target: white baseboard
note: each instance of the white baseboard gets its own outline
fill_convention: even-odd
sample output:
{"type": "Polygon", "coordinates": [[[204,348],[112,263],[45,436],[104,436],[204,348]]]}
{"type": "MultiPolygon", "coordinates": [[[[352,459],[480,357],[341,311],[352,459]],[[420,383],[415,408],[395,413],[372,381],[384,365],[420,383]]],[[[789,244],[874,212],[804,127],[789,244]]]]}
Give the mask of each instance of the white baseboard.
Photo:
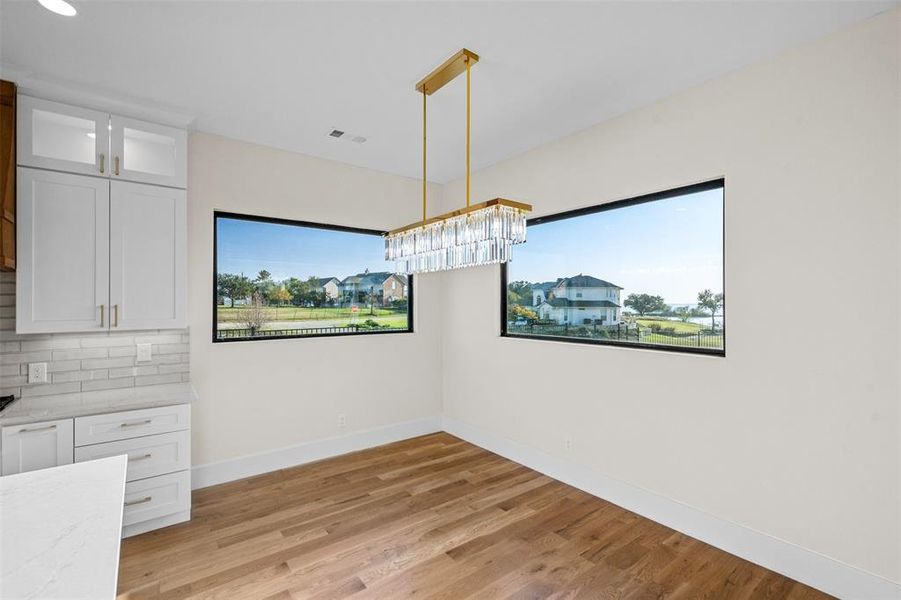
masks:
{"type": "Polygon", "coordinates": [[[858,600],[901,600],[901,585],[780,539],[719,518],[676,501],[592,471],[584,467],[445,416],[442,423],[444,431],[565,483],[723,550],[837,597],[858,600]]]}
{"type": "Polygon", "coordinates": [[[441,431],[441,416],[436,416],[394,424],[379,428],[352,433],[343,436],[313,441],[285,448],[202,465],[197,465],[192,468],[192,489],[197,489],[307,463],[385,444],[441,431]]]}

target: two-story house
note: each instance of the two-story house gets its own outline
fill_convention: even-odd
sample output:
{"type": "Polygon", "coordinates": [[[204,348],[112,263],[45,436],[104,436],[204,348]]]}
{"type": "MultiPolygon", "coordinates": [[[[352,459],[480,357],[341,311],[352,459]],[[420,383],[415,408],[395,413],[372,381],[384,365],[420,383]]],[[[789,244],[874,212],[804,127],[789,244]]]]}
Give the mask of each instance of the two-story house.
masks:
{"type": "Polygon", "coordinates": [[[609,282],[590,276],[580,274],[576,276],[560,279],[545,288],[546,283],[533,286],[533,299],[540,319],[552,320],[558,323],[575,325],[592,324],[615,325],[620,322],[621,312],[620,294],[623,288],[609,282]]]}
{"type": "Polygon", "coordinates": [[[340,294],[340,281],[337,277],[318,278],[319,291],[320,290],[324,292],[328,300],[336,300],[340,294]]]}
{"type": "Polygon", "coordinates": [[[371,272],[367,270],[361,273],[347,277],[339,283],[340,294],[343,302],[353,302],[368,303],[370,299],[368,295],[372,294],[374,304],[385,305],[393,300],[406,297],[408,292],[408,286],[406,276],[388,272],[371,272]]]}

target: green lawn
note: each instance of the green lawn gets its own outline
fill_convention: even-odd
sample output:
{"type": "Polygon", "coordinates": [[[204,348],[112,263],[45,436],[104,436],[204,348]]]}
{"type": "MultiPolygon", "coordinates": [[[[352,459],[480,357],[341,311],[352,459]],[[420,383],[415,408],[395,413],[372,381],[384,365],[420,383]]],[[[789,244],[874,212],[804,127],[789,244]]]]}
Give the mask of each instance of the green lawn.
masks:
{"type": "MultiPolygon", "coordinates": [[[[264,307],[263,310],[269,319],[275,321],[328,320],[351,318],[354,314],[349,307],[325,307],[319,308],[286,306],[288,307],[264,307]]],[[[375,307],[371,314],[368,307],[361,306],[356,314],[357,320],[375,317],[398,316],[405,320],[406,312],[399,312],[389,309],[375,307]]],[[[241,321],[243,313],[248,307],[229,307],[217,306],[218,319],[223,322],[241,321]]]]}
{"type": "Polygon", "coordinates": [[[700,325],[696,323],[671,320],[649,317],[641,317],[636,320],[640,326],[646,328],[650,328],[652,324],[656,324],[663,328],[673,327],[676,333],[688,333],[695,334],[700,330],[705,329],[709,329],[709,323],[706,325],[700,325]]]}

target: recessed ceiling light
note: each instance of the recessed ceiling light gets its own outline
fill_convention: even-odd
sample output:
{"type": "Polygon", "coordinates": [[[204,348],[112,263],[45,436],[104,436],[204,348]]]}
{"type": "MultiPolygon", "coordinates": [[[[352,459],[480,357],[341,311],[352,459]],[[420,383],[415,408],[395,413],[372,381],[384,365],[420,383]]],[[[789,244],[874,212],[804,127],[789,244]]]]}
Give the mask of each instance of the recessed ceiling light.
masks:
{"type": "Polygon", "coordinates": [[[45,8],[57,14],[65,16],[74,16],[77,14],[77,10],[70,4],[64,0],[38,0],[39,3],[45,8]]]}

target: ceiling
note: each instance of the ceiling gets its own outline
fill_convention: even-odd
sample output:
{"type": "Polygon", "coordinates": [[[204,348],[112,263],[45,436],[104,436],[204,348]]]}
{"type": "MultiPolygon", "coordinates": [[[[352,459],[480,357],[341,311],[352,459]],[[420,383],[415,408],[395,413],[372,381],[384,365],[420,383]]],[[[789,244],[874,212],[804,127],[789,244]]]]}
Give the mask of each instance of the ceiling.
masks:
{"type": "MultiPolygon", "coordinates": [[[[33,0],[0,0],[0,59],[4,75],[48,95],[104,99],[109,107],[152,107],[166,120],[190,122],[190,128],[412,177],[421,177],[421,97],[412,90],[415,82],[462,46],[483,56],[472,73],[473,169],[481,168],[835,30],[899,4],[895,1],[701,2],[418,2],[130,1],[108,2],[70,0],[80,13],[71,19],[50,13],[33,0]],[[326,135],[334,127],[368,139],[362,144],[326,135]]],[[[464,77],[429,98],[429,180],[443,182],[462,176],[464,163],[464,77]]]]}

